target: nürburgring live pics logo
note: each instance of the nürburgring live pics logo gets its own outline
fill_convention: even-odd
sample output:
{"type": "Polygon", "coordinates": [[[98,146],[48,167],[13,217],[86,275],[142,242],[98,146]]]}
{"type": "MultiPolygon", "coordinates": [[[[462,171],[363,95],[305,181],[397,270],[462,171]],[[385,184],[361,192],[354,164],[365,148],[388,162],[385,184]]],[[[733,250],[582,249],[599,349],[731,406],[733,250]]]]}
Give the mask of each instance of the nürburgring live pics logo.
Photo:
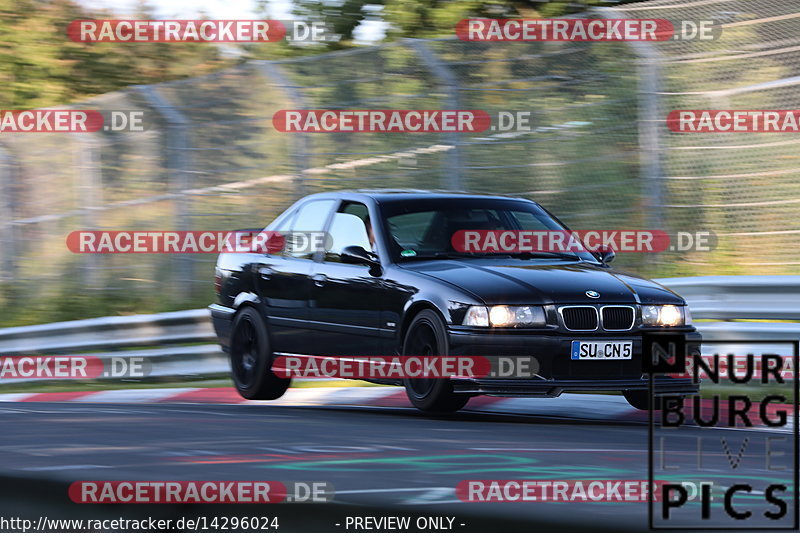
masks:
{"type": "Polygon", "coordinates": [[[643,339],[644,369],[649,375],[650,412],[649,421],[648,471],[650,487],[658,480],[661,498],[649,496],[649,529],[734,530],[774,530],[798,528],[798,383],[796,379],[800,346],[799,341],[704,341],[730,353],[701,354],[698,347],[688,344],[685,334],[646,333],[643,339]],[[695,383],[704,382],[708,387],[705,397],[683,399],[675,395],[655,395],[656,384],[675,377],[663,374],[679,374],[686,380],[687,375],[695,383]],[[790,355],[785,351],[787,346],[792,346],[790,355]],[[661,409],[653,409],[658,401],[661,409]]]}

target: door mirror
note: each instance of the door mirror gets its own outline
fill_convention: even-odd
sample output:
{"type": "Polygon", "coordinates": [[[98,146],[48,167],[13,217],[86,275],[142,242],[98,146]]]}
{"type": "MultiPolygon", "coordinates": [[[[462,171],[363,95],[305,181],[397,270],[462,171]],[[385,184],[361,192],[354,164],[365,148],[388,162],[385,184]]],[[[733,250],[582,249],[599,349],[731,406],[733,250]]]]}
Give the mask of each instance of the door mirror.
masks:
{"type": "Polygon", "coordinates": [[[362,247],[353,245],[345,247],[341,252],[340,256],[342,263],[355,264],[361,264],[373,267],[379,266],[379,262],[375,259],[373,255],[362,247]]]}
{"type": "Polygon", "coordinates": [[[612,262],[616,256],[616,254],[613,249],[604,249],[600,251],[600,260],[605,264],[612,262]]]}

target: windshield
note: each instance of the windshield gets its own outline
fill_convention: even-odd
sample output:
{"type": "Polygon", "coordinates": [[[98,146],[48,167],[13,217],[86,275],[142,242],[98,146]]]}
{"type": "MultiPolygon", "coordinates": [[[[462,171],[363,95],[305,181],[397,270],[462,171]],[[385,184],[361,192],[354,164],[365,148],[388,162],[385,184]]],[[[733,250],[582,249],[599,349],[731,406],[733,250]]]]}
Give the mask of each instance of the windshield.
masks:
{"type": "Polygon", "coordinates": [[[511,256],[525,258],[554,258],[598,262],[591,253],[584,251],[537,251],[525,253],[515,253],[493,248],[465,249],[458,245],[458,237],[468,231],[482,235],[506,230],[538,232],[564,232],[567,228],[534,203],[518,200],[462,198],[434,199],[391,202],[381,207],[389,235],[388,244],[394,259],[399,262],[424,259],[442,259],[459,257],[511,256]]]}

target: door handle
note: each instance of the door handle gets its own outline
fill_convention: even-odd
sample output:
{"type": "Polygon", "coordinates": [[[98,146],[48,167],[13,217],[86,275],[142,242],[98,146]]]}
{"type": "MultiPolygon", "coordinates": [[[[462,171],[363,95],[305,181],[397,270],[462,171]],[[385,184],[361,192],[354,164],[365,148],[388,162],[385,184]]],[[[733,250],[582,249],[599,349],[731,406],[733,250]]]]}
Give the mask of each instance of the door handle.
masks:
{"type": "Polygon", "coordinates": [[[269,280],[274,272],[273,268],[267,267],[261,267],[260,269],[259,267],[259,272],[261,279],[265,280],[269,280]]]}
{"type": "Polygon", "coordinates": [[[327,281],[327,277],[323,274],[317,274],[312,277],[313,282],[314,280],[314,285],[318,287],[322,287],[324,286],[326,281],[327,281]]]}

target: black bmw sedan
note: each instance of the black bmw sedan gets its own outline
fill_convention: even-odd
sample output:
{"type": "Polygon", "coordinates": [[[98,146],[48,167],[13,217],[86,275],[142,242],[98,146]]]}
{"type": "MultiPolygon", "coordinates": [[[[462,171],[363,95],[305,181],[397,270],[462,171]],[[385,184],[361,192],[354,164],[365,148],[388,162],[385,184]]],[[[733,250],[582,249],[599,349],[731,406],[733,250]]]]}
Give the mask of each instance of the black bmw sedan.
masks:
{"type": "MultiPolygon", "coordinates": [[[[533,357],[535,364],[528,376],[455,376],[448,379],[386,379],[379,382],[404,386],[411,403],[423,411],[457,411],[476,395],[554,397],[565,391],[620,391],[635,408],[648,409],[649,382],[643,371],[642,336],[647,331],[683,333],[693,347],[700,344],[684,299],[658,283],[608,267],[614,253],[586,251],[509,253],[462,251],[452,237],[463,230],[564,231],[566,227],[537,203],[518,198],[419,191],[367,190],[315,194],[299,200],[270,224],[265,231],[289,235],[323,235],[319,246],[289,245],[276,251],[220,254],[216,267],[217,302],[209,307],[221,346],[230,355],[233,381],[241,396],[251,399],[278,399],[291,382],[272,367],[279,357],[407,355],[513,357],[533,357]]],[[[692,395],[698,391],[690,379],[666,375],[655,378],[657,394],[692,395]]]]}

